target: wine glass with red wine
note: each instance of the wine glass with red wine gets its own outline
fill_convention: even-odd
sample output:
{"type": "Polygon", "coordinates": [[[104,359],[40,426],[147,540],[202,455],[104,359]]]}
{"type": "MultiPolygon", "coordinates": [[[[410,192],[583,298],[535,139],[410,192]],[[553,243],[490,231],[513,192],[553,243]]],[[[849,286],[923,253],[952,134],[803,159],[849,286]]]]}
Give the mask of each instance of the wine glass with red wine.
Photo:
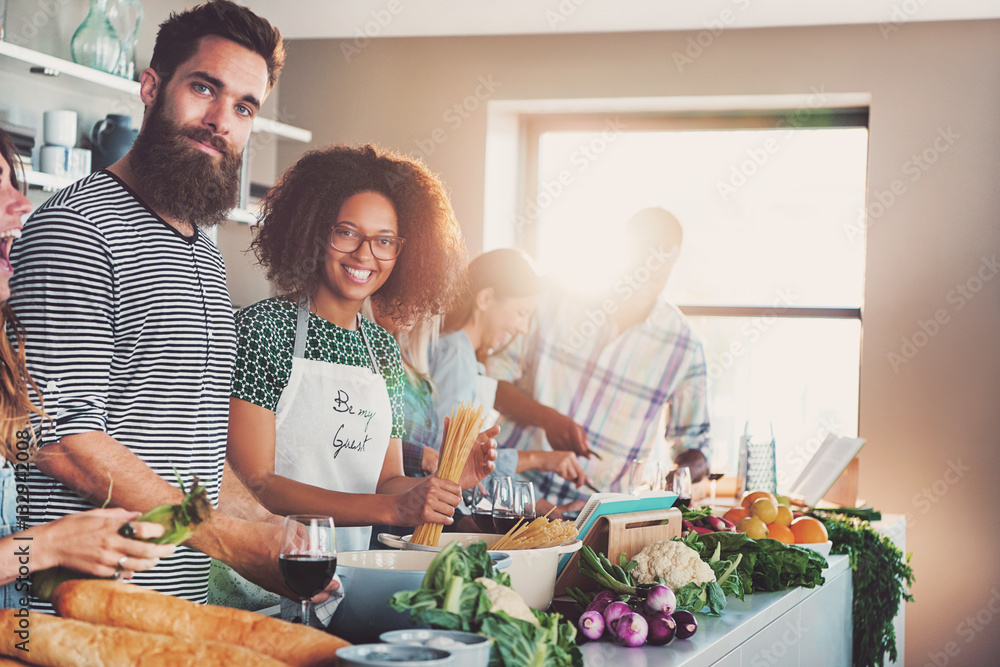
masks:
{"type": "Polygon", "coordinates": [[[534,487],[532,483],[528,481],[514,481],[514,510],[519,517],[524,518],[527,523],[536,518],[534,487]]]}
{"type": "Polygon", "coordinates": [[[323,591],[333,578],[337,563],[336,538],[333,517],[314,515],[290,515],[285,518],[279,557],[279,568],[285,583],[299,598],[302,608],[302,624],[310,625],[311,598],[323,591]]]}
{"type": "Polygon", "coordinates": [[[490,533],[494,532],[492,512],[492,490],[495,479],[489,478],[478,483],[473,487],[472,504],[472,516],[476,526],[481,533],[490,533]]]}
{"type": "Polygon", "coordinates": [[[493,487],[492,504],[492,515],[495,533],[505,534],[514,527],[520,517],[515,508],[514,497],[514,487],[513,480],[507,475],[496,480],[493,487]]]}

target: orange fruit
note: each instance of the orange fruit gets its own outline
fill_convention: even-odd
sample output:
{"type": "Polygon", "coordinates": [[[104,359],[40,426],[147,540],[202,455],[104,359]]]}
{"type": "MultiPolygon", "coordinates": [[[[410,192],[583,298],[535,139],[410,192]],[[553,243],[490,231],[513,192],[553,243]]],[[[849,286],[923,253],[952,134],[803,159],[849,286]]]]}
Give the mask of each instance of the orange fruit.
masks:
{"type": "Polygon", "coordinates": [[[828,535],[824,524],[820,521],[812,517],[803,516],[794,520],[790,525],[790,529],[794,536],[796,544],[823,543],[828,541],[828,535]]]}
{"type": "Polygon", "coordinates": [[[733,507],[726,512],[722,517],[724,519],[735,525],[750,515],[749,510],[743,507],[733,507]]]}
{"type": "Polygon", "coordinates": [[[786,526],[790,525],[793,519],[792,513],[788,506],[779,503],[777,510],[777,514],[773,522],[774,523],[786,526]]]}
{"type": "Polygon", "coordinates": [[[769,537],[785,544],[795,544],[795,537],[791,530],[788,526],[777,523],[772,523],[767,525],[768,533],[768,537],[769,537]]]}
{"type": "Polygon", "coordinates": [[[777,518],[778,507],[777,503],[766,497],[760,497],[751,504],[750,510],[750,514],[762,520],[766,524],[771,523],[777,518]]]}
{"type": "Polygon", "coordinates": [[[768,530],[766,524],[758,518],[750,516],[736,524],[736,530],[745,534],[752,539],[760,539],[768,537],[768,530]]]}
{"type": "Polygon", "coordinates": [[[755,491],[746,494],[742,500],[742,506],[748,509],[750,508],[753,502],[760,498],[768,498],[777,505],[777,501],[775,497],[772,493],[765,491],[755,491]]]}

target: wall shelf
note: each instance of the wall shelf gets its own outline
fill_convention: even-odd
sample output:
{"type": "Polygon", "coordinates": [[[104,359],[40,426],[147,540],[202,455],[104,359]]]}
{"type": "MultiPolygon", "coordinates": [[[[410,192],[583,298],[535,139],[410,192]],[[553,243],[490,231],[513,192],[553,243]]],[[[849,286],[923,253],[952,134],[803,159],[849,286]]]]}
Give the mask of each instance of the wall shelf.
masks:
{"type": "MultiPolygon", "coordinates": [[[[36,171],[26,168],[24,172],[25,182],[30,186],[38,188],[46,192],[54,193],[76,182],[76,178],[69,176],[59,176],[36,171]]],[[[229,212],[228,220],[250,225],[256,225],[258,221],[258,210],[256,206],[249,208],[236,208],[229,212]]]]}
{"type": "MultiPolygon", "coordinates": [[[[23,75],[34,74],[41,77],[53,78],[60,77],[60,82],[66,82],[78,92],[94,92],[92,86],[98,86],[114,92],[125,93],[138,99],[139,91],[139,83],[7,42],[0,41],[0,71],[23,75]],[[40,68],[43,72],[32,72],[32,68],[40,68]]],[[[257,117],[252,132],[270,134],[287,139],[307,143],[312,140],[312,132],[267,118],[257,117]]]]}
{"type": "Polygon", "coordinates": [[[55,192],[72,184],[79,179],[69,176],[59,176],[42,172],[35,171],[25,164],[24,175],[24,179],[27,184],[41,189],[47,192],[55,192]]]}
{"type": "Polygon", "coordinates": [[[30,74],[32,66],[46,70],[37,76],[59,77],[65,75],[80,91],[94,84],[114,91],[127,93],[138,96],[139,83],[84,66],[7,42],[0,41],[0,66],[5,71],[13,73],[30,74]]]}

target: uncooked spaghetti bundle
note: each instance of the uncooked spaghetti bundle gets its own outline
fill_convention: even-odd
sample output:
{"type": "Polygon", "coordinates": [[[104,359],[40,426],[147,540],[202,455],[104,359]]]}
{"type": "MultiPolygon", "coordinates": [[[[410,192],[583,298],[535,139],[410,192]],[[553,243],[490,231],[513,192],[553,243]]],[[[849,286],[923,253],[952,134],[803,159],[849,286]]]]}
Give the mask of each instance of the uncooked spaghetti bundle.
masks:
{"type": "MultiPolygon", "coordinates": [[[[471,404],[463,403],[451,412],[444,444],[441,451],[436,476],[457,483],[466,464],[467,459],[485,420],[482,405],[474,409],[471,404]]],[[[443,524],[425,523],[418,527],[411,539],[411,543],[429,546],[438,546],[443,528],[443,524]]]]}
{"type": "Polygon", "coordinates": [[[550,521],[546,515],[526,523],[519,521],[515,526],[496,542],[489,547],[490,550],[512,550],[542,548],[556,546],[569,540],[577,538],[578,532],[574,522],[557,519],[550,521]]]}

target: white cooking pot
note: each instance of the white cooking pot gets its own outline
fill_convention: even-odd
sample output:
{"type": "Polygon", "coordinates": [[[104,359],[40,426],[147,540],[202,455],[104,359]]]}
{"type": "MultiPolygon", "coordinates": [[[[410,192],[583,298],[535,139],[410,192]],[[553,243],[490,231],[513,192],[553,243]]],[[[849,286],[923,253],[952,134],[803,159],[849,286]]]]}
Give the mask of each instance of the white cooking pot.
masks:
{"type": "MultiPolygon", "coordinates": [[[[556,546],[538,549],[506,550],[501,551],[512,557],[512,564],[504,571],[511,576],[511,586],[525,601],[532,608],[543,611],[547,610],[553,598],[558,564],[564,554],[576,552],[582,545],[581,540],[575,539],[556,546]]],[[[377,537],[381,543],[392,548],[411,550],[436,552],[451,542],[457,541],[464,547],[476,542],[485,541],[488,547],[504,536],[497,534],[475,533],[442,533],[438,547],[410,543],[411,534],[401,538],[387,533],[382,533],[377,537]]]]}

